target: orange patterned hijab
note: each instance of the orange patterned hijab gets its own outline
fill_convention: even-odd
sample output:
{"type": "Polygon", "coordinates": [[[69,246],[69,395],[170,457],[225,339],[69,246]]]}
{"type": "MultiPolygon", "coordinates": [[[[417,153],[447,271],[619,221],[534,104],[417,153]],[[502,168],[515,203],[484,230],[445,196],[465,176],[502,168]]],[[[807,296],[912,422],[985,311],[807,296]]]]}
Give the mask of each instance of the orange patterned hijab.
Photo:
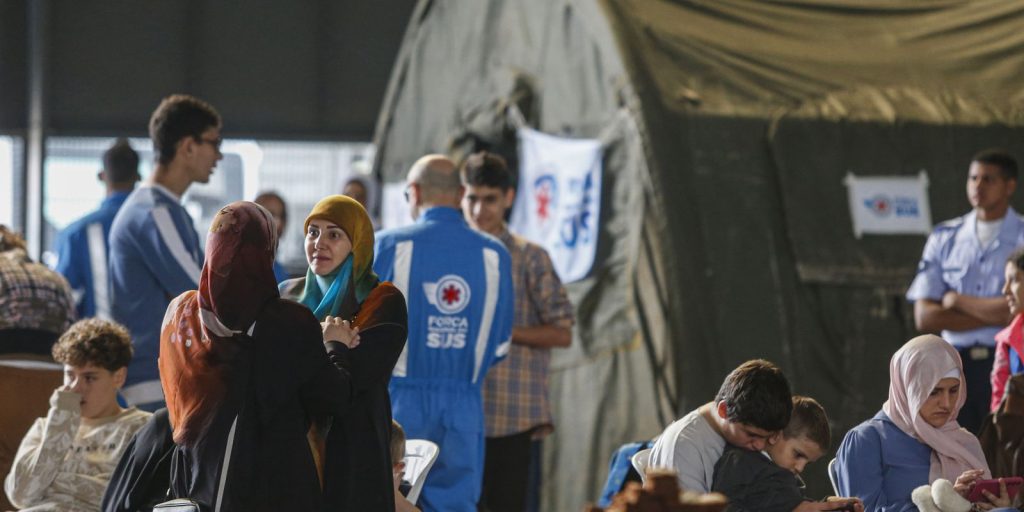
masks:
{"type": "Polygon", "coordinates": [[[193,443],[208,426],[225,396],[231,372],[263,306],[269,301],[279,296],[272,267],[277,240],[270,213],[255,203],[242,201],[223,207],[214,219],[207,237],[207,257],[202,272],[199,291],[186,292],[173,301],[168,308],[162,327],[159,363],[162,384],[176,443],[186,445],[193,443]]]}

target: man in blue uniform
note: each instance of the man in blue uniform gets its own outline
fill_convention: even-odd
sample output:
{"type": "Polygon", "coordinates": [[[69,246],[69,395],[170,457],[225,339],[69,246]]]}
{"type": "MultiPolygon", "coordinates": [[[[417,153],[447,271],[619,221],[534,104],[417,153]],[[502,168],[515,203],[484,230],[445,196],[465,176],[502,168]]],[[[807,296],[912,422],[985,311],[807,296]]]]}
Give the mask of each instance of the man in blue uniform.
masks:
{"type": "Polygon", "coordinates": [[[991,393],[990,374],[994,361],[995,334],[1009,322],[1009,310],[1001,291],[1004,280],[1003,273],[1007,259],[1014,249],[1024,244],[1024,219],[1008,204],[1017,184],[1018,165],[1014,158],[1003,150],[985,150],[974,156],[970,165],[967,183],[967,196],[974,209],[965,215],[939,224],[928,238],[916,276],[907,293],[907,300],[914,302],[914,316],[917,329],[923,332],[938,333],[958,350],[963,362],[966,384],[967,401],[958,415],[959,424],[977,435],[988,409],[991,393]]]}
{"type": "Polygon", "coordinates": [[[152,115],[149,126],[156,162],[152,176],[128,197],[115,219],[110,232],[110,272],[113,318],[128,328],[133,338],[134,354],[122,394],[128,403],[147,410],[154,410],[164,405],[157,364],[160,330],[165,312],[171,299],[186,291],[198,288],[203,257],[192,219],[180,203],[181,197],[193,182],[208,183],[214,167],[221,158],[221,118],[213,107],[199,99],[184,95],[174,95],[164,99],[152,115]]]}
{"type": "Polygon", "coordinates": [[[104,183],[106,188],[106,197],[99,208],[66,227],[57,238],[55,248],[58,258],[56,268],[69,282],[75,299],[78,318],[82,319],[95,316],[106,319],[111,318],[107,265],[109,244],[108,235],[115,216],[140,179],[138,171],[139,156],[131,147],[127,139],[121,138],[103,154],[103,168],[97,178],[104,183]]]}
{"type": "Polygon", "coordinates": [[[395,367],[390,387],[394,417],[402,424],[410,438],[428,439],[440,445],[439,456],[427,477],[419,502],[425,511],[474,512],[480,495],[484,458],[484,421],[481,388],[489,368],[509,351],[513,318],[513,291],[510,256],[501,241],[468,227],[459,208],[463,190],[455,164],[442,155],[427,155],[416,162],[409,171],[406,189],[415,225],[383,232],[377,236],[374,269],[382,280],[392,281],[407,296],[409,317],[408,342],[395,367]]]}

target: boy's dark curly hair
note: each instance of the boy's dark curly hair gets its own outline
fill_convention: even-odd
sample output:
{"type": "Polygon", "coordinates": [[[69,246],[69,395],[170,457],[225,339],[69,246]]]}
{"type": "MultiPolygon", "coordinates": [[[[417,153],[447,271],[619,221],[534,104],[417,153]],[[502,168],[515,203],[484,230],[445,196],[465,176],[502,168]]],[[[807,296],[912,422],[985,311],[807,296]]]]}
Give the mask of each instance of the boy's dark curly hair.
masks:
{"type": "Polygon", "coordinates": [[[77,321],[59,338],[52,348],[52,354],[55,361],[72,366],[84,366],[89,364],[104,368],[112,372],[127,366],[132,358],[133,351],[130,336],[126,328],[115,322],[93,318],[77,321]]]}

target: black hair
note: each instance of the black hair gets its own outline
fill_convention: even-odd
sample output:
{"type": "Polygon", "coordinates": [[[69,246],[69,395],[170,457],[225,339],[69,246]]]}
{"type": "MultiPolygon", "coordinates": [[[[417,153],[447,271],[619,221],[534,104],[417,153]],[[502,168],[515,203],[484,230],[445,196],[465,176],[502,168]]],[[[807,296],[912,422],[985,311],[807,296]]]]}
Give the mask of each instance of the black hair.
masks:
{"type": "Polygon", "coordinates": [[[109,182],[121,184],[134,182],[139,179],[138,167],[139,165],[139,155],[131,146],[127,139],[123,138],[119,138],[103,155],[103,166],[109,182]]]}
{"type": "Polygon", "coordinates": [[[1012,263],[1016,267],[1018,271],[1024,272],[1024,247],[1019,247],[1012,252],[1007,259],[1007,263],[1012,263]]]}
{"type": "Polygon", "coordinates": [[[498,188],[504,193],[512,187],[513,181],[504,158],[499,155],[485,151],[481,151],[471,155],[463,162],[460,172],[461,179],[464,186],[482,186],[498,188]]]}
{"type": "Polygon", "coordinates": [[[792,397],[787,379],[779,368],[769,361],[758,359],[745,362],[731,372],[725,379],[716,397],[715,402],[724,402],[726,407],[726,419],[731,422],[742,423],[771,432],[783,430],[789,422],[792,410],[792,397]]]}
{"type": "Polygon", "coordinates": [[[211,128],[221,128],[221,118],[218,112],[209,104],[193,96],[177,94],[164,98],[151,117],[149,127],[149,132],[159,164],[167,165],[174,159],[179,141],[187,137],[199,140],[203,132],[211,128]]]}
{"type": "Polygon", "coordinates": [[[1018,165],[1016,160],[1008,151],[998,148],[991,148],[980,151],[972,157],[972,162],[977,162],[992,165],[999,167],[1003,178],[1009,180],[1017,180],[1018,176],[1018,165]]]}

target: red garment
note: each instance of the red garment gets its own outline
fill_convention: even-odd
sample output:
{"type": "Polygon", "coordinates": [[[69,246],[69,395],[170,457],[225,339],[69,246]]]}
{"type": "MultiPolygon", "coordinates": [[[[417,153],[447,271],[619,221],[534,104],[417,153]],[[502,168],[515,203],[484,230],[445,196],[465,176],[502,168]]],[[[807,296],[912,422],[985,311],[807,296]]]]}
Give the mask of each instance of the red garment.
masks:
{"type": "Polygon", "coordinates": [[[231,364],[246,338],[236,336],[250,331],[264,304],[279,296],[273,272],[276,235],[270,213],[253,202],[234,202],[220,210],[211,225],[206,244],[207,255],[201,277],[199,290],[187,292],[170,304],[162,326],[159,364],[162,384],[176,443],[188,446],[206,429],[224,398],[231,364]]]}
{"type": "Polygon", "coordinates": [[[992,412],[997,410],[1005,392],[1006,384],[1011,375],[1010,348],[1016,350],[1017,354],[1024,354],[1024,314],[1018,314],[1009,325],[995,336],[997,343],[994,363],[990,378],[992,391],[990,408],[992,412]]]}

